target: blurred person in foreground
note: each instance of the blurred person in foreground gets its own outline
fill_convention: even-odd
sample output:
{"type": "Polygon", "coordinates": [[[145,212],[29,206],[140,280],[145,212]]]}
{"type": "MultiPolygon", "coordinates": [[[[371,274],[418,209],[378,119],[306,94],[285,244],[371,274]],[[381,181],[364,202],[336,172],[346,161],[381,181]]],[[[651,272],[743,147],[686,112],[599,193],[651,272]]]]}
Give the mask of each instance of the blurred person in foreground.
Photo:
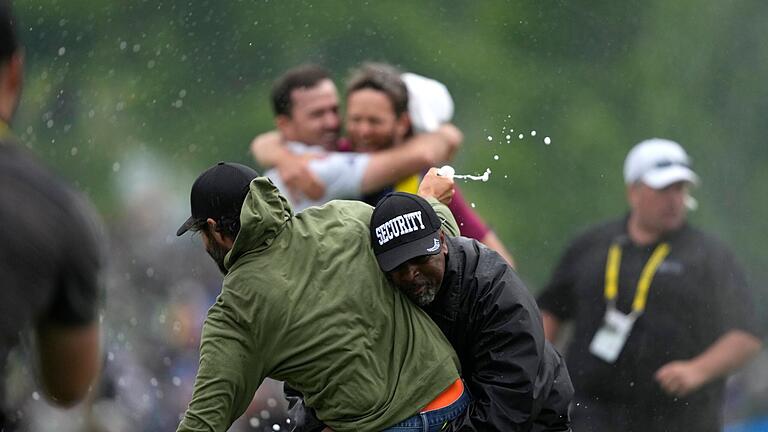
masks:
{"type": "MultiPolygon", "coordinates": [[[[367,62],[353,73],[347,85],[347,107],[346,122],[348,138],[339,138],[338,94],[326,70],[313,65],[305,65],[289,70],[276,81],[272,94],[278,131],[257,135],[250,148],[259,165],[276,168],[266,173],[281,190],[288,189],[288,198],[297,210],[313,205],[320,205],[331,199],[360,199],[373,205],[389,191],[416,192],[420,175],[428,168],[450,160],[464,137],[450,121],[453,113],[453,100],[444,85],[434,80],[410,73],[403,74],[391,65],[367,62]],[[316,113],[314,118],[305,112],[316,113]]],[[[457,187],[455,196],[449,207],[459,224],[462,234],[479,240],[498,252],[510,263],[514,263],[512,257],[495,234],[466,202],[457,187]]]]}
{"type": "MultiPolygon", "coordinates": [[[[457,232],[449,225],[443,226],[439,217],[422,197],[396,191],[384,197],[375,208],[370,221],[370,239],[380,268],[401,292],[417,305],[423,308],[438,326],[456,351],[461,364],[461,374],[472,397],[469,407],[463,414],[448,423],[442,431],[570,431],[568,409],[574,392],[565,363],[551,344],[545,340],[540,312],[533,297],[506,261],[499,255],[475,240],[456,236],[457,232]]],[[[299,400],[291,410],[297,432],[321,431],[322,426],[313,419],[311,410],[305,410],[299,400]]]]}
{"type": "MultiPolygon", "coordinates": [[[[434,431],[466,409],[468,398],[458,374],[456,355],[438,328],[427,315],[391,286],[379,269],[367,237],[372,207],[359,201],[335,201],[294,215],[287,201],[267,178],[257,176],[255,171],[242,165],[221,162],[199,175],[191,190],[191,217],[178,229],[177,236],[189,230],[200,232],[205,248],[225,275],[222,289],[204,324],[199,365],[193,396],[178,431],[224,431],[243,413],[265,376],[280,380],[301,392],[322,421],[337,431],[382,430],[411,417],[427,419],[434,431]],[[456,399],[440,397],[459,388],[456,399]]],[[[419,189],[447,222],[457,227],[447,208],[436,200],[452,192],[452,180],[429,174],[419,189]]]]}
{"type": "MultiPolygon", "coordinates": [[[[76,192],[45,168],[15,140],[8,125],[18,104],[22,87],[23,53],[15,32],[16,23],[7,1],[0,0],[0,226],[0,279],[2,286],[0,297],[0,367],[5,369],[8,353],[27,329],[32,328],[35,334],[39,364],[38,373],[43,392],[57,405],[72,405],[85,397],[100,369],[99,327],[97,314],[100,294],[99,275],[102,264],[101,241],[101,227],[88,203],[76,192]]],[[[0,430],[12,428],[13,418],[6,419],[0,412],[0,430]]],[[[0,405],[4,405],[4,397],[0,392],[0,405]]]]}
{"type": "Polygon", "coordinates": [[[689,157],[679,144],[665,139],[651,139],[638,144],[628,154],[623,168],[630,210],[628,216],[592,228],[572,242],[563,255],[549,284],[539,299],[548,340],[555,340],[563,321],[573,321],[574,331],[566,356],[576,392],[572,415],[574,429],[581,431],[720,431],[722,427],[722,404],[725,376],[751,359],[761,348],[750,293],[742,270],[725,246],[709,235],[688,225],[686,204],[691,205],[689,187],[698,183],[698,177],[691,169],[689,157]]]}

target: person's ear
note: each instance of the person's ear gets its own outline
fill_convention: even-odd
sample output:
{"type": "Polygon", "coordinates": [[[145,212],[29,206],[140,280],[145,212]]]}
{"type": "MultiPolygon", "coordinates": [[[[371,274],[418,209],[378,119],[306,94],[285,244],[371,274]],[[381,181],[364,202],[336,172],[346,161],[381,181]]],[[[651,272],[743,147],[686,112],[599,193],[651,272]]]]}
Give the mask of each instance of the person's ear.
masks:
{"type": "Polygon", "coordinates": [[[441,253],[446,256],[448,252],[448,249],[446,241],[446,237],[444,231],[440,230],[441,253]]]}
{"type": "Polygon", "coordinates": [[[275,123],[278,130],[284,135],[292,136],[293,130],[293,122],[292,118],[288,115],[282,114],[278,114],[275,118],[275,123]]]}
{"type": "Polygon", "coordinates": [[[637,205],[637,202],[639,194],[639,183],[635,182],[636,183],[631,183],[626,186],[626,196],[627,202],[630,208],[631,209],[635,209],[637,205]]]}
{"type": "Polygon", "coordinates": [[[407,112],[403,112],[396,120],[396,134],[399,139],[404,139],[407,135],[411,128],[411,123],[409,114],[407,112]]]}
{"type": "Polygon", "coordinates": [[[223,234],[218,229],[218,224],[213,218],[207,218],[206,223],[207,227],[210,238],[214,241],[219,245],[224,247],[228,249],[232,248],[234,241],[233,239],[223,234]]]}

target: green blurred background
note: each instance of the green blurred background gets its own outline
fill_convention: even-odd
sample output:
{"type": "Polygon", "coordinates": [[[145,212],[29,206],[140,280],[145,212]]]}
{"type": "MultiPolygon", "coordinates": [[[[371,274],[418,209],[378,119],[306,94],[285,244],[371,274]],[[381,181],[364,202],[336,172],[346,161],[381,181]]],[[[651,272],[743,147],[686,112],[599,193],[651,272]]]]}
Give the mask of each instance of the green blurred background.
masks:
{"type": "Polygon", "coordinates": [[[108,221],[122,211],[121,189],[137,182],[161,181],[177,190],[183,205],[193,175],[218,159],[252,163],[246,149],[252,136],[273,126],[267,95],[272,80],[285,69],[309,60],[329,67],[341,81],[351,68],[366,60],[384,61],[446,82],[456,101],[455,123],[465,132],[466,142],[455,164],[459,172],[494,171],[490,183],[464,185],[468,197],[517,257],[520,270],[535,292],[541,287],[567,239],[590,223],[625,211],[621,171],[624,155],[636,141],[655,136],[676,139],[688,149],[704,184],[695,193],[701,205],[691,218],[729,243],[746,267],[762,300],[768,265],[764,248],[768,210],[768,153],[764,138],[768,133],[768,40],[765,36],[768,3],[759,1],[516,1],[421,1],[377,2],[345,1],[35,1],[15,1],[27,58],[26,90],[14,125],[21,138],[66,177],[74,181],[91,196],[108,221]],[[151,168],[130,172],[139,160],[151,168]]]}
{"type": "MultiPolygon", "coordinates": [[[[306,62],[321,63],[333,71],[340,85],[350,69],[367,60],[384,61],[445,82],[456,101],[455,121],[467,138],[454,165],[459,173],[493,172],[490,182],[462,184],[465,195],[515,255],[521,275],[534,293],[540,291],[566,242],[585,226],[625,212],[622,160],[633,144],[650,137],[670,138],[686,146],[704,183],[693,193],[701,205],[691,219],[729,244],[746,268],[756,292],[761,318],[768,309],[766,235],[768,212],[768,119],[768,40],[765,36],[768,2],[756,1],[496,1],[165,1],[27,0],[14,2],[26,51],[26,89],[13,126],[22,141],[93,199],[113,234],[113,267],[105,315],[109,374],[118,387],[135,375],[150,389],[135,386],[142,408],[127,407],[125,418],[135,418],[134,430],[171,430],[190,395],[199,329],[191,324],[178,334],[173,311],[186,301],[207,307],[218,289],[218,275],[195,240],[174,238],[175,229],[187,216],[189,187],[199,171],[221,159],[253,164],[248,152],[250,139],[273,126],[268,94],[272,80],[287,68],[306,62]],[[146,395],[156,390],[157,383],[119,368],[126,357],[157,376],[170,404],[162,406],[146,395]],[[195,292],[189,280],[204,279],[195,292]],[[177,356],[160,352],[177,349],[177,356]],[[198,261],[187,259],[191,249],[198,261]]],[[[736,377],[727,417],[734,421],[768,412],[767,354],[748,372],[736,377]]],[[[202,320],[204,308],[185,311],[188,321],[202,320]]],[[[247,428],[259,423],[257,414],[244,416],[247,428]]]]}

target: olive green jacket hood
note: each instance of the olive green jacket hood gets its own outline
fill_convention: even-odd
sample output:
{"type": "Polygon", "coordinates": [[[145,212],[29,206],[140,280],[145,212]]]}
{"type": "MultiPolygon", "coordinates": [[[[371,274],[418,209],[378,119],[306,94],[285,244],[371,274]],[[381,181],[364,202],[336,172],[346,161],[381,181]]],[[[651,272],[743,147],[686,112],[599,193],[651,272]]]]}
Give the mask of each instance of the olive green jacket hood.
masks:
{"type": "Polygon", "coordinates": [[[279,232],[283,229],[286,222],[293,216],[293,212],[286,198],[280,193],[275,185],[267,177],[258,177],[251,182],[250,191],[247,195],[242,208],[240,216],[241,228],[236,238],[232,249],[225,258],[225,268],[229,271],[233,264],[243,255],[250,252],[259,252],[269,247],[279,232]]]}

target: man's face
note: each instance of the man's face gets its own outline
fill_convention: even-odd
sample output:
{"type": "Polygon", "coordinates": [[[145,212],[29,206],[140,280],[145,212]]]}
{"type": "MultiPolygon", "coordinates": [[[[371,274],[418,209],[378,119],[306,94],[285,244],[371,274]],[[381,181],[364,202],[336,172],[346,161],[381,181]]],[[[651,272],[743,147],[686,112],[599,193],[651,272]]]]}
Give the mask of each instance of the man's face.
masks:
{"type": "Polygon", "coordinates": [[[329,149],[334,149],[339,138],[341,122],[338,111],[339,107],[337,90],[333,82],[328,78],[317,83],[314,87],[294,89],[291,93],[292,107],[291,116],[280,115],[277,119],[278,127],[288,140],[301,142],[310,145],[319,145],[329,149]]]}
{"type": "Polygon", "coordinates": [[[685,201],[688,194],[689,186],[687,182],[680,182],[674,183],[662,189],[657,190],[639,182],[628,186],[628,196],[631,209],[641,227],[647,230],[660,233],[671,232],[681,227],[685,221],[687,214],[685,201]]]}
{"type": "Polygon", "coordinates": [[[385,93],[374,89],[365,88],[354,92],[348,95],[346,117],[346,127],[348,136],[356,151],[366,152],[371,151],[377,151],[389,148],[401,141],[407,132],[408,124],[407,113],[397,117],[392,103],[385,93]]]}
{"type": "Polygon", "coordinates": [[[226,276],[227,271],[224,265],[224,261],[229,249],[215,241],[212,235],[206,231],[202,231],[202,238],[206,251],[218,266],[222,274],[226,276]]]}
{"type": "Polygon", "coordinates": [[[434,255],[426,255],[417,257],[405,262],[393,270],[387,273],[388,278],[393,282],[395,286],[405,294],[408,298],[419,306],[423,307],[433,302],[441,286],[444,277],[447,252],[447,247],[441,234],[441,251],[434,255]]]}

